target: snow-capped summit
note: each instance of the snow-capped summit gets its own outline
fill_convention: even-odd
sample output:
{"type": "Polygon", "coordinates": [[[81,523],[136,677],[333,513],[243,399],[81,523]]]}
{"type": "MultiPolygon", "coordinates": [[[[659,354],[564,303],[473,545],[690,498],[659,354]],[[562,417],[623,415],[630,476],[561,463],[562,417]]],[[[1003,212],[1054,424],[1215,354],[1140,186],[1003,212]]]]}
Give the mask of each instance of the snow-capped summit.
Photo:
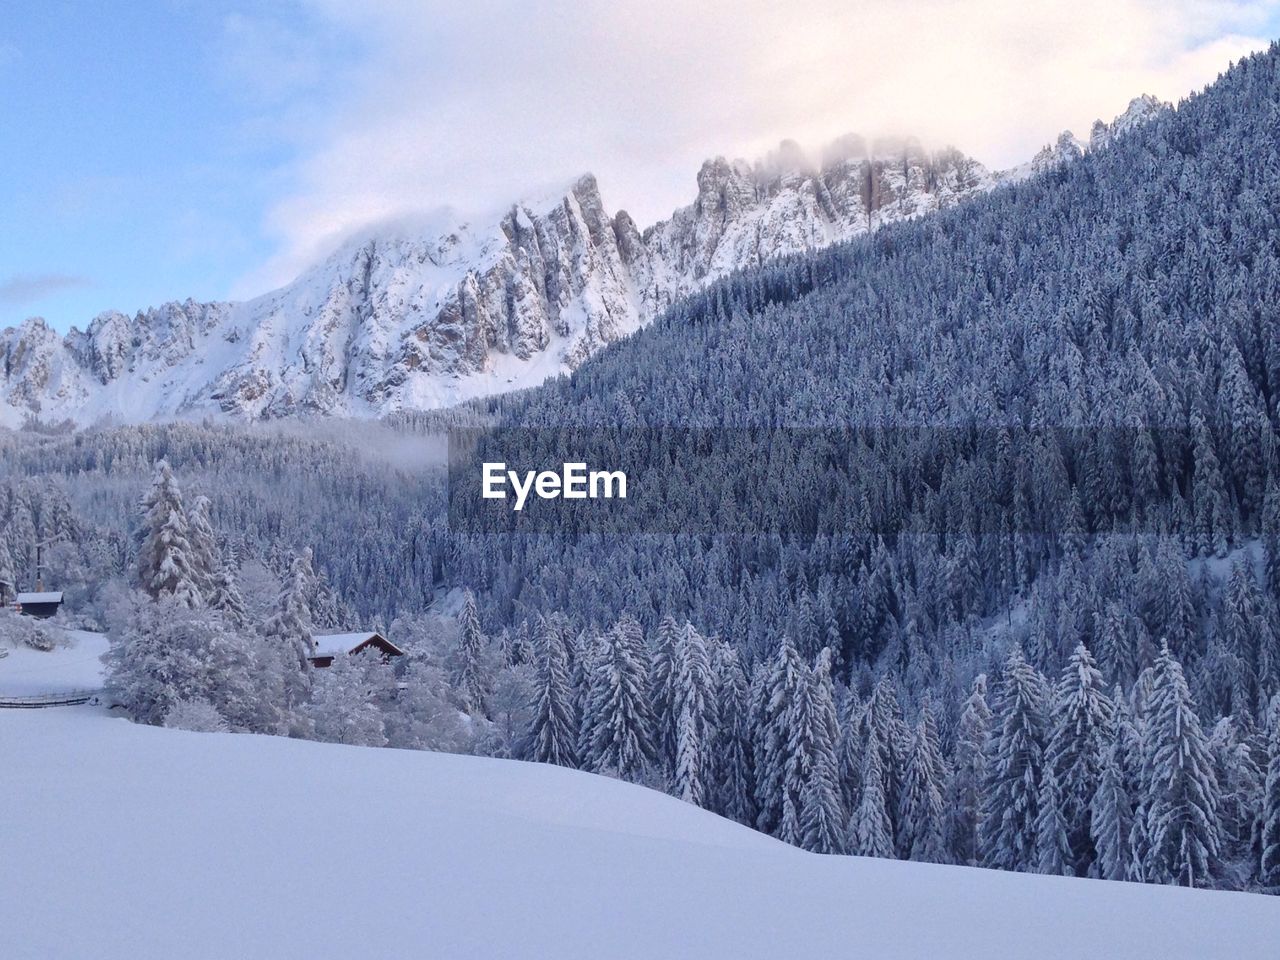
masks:
{"type": "Polygon", "coordinates": [[[1044,146],[1032,159],[1028,166],[1027,175],[1039,173],[1059,164],[1071,162],[1082,157],[1088,146],[1070,131],[1063,131],[1054,143],[1044,146]]]}
{"type": "Polygon", "coordinates": [[[1172,105],[1149,94],[1144,94],[1131,100],[1125,111],[1108,124],[1098,119],[1092,126],[1089,143],[1089,149],[1099,149],[1108,145],[1114,138],[1151,121],[1163,113],[1172,109],[1172,105]]]}
{"type": "Polygon", "coordinates": [[[401,410],[426,409],[527,386],[572,369],[601,347],[638,329],[676,300],[736,269],[755,266],[777,256],[812,250],[944,207],[1093,150],[1168,107],[1154,98],[1142,97],[1111,125],[1096,126],[1088,147],[1067,133],[1019,169],[995,174],[954,148],[929,153],[914,139],[841,138],[812,159],[790,140],[756,164],[717,157],[702,164],[694,202],[642,232],[624,211],[611,216],[590,173],[541,199],[515,203],[489,217],[470,220],[448,211],[367,230],[285,287],[243,303],[172,302],[128,316],[112,310],[62,338],[38,318],[0,332],[4,379],[0,386],[0,425],[17,426],[29,417],[86,425],[105,417],[127,422],[179,416],[225,415],[244,420],[304,415],[375,416],[401,410]]]}
{"type": "Polygon", "coordinates": [[[1063,131],[1054,143],[1045,145],[1031,160],[998,175],[1004,181],[1015,182],[1040,173],[1059,165],[1077,160],[1089,151],[1102,149],[1110,145],[1115,138],[1157,118],[1162,113],[1173,109],[1172,105],[1147,93],[1132,100],[1124,112],[1108,123],[1098,119],[1092,126],[1088,141],[1082,140],[1069,130],[1063,131]]]}

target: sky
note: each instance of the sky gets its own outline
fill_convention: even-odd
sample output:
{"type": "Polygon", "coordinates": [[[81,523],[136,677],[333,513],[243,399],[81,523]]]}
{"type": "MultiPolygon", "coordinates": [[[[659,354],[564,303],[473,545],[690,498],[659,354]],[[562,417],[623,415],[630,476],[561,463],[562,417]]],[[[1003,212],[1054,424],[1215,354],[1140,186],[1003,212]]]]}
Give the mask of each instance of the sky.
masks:
{"type": "Polygon", "coordinates": [[[59,330],[85,325],[102,309],[133,311],[168,300],[245,298],[275,289],[369,223],[449,206],[471,217],[595,172],[609,210],[626,209],[644,226],[693,200],[698,165],[712,155],[758,159],[788,137],[815,151],[844,133],[915,135],[932,147],[952,144],[995,168],[1021,162],[1065,128],[1086,136],[1094,118],[1111,118],[1140,92],[1174,101],[1212,81],[1232,61],[1280,36],[1280,0],[750,0],[469,0],[465,3],[424,0],[43,0],[0,0],[0,328],[40,314],[59,330]]]}

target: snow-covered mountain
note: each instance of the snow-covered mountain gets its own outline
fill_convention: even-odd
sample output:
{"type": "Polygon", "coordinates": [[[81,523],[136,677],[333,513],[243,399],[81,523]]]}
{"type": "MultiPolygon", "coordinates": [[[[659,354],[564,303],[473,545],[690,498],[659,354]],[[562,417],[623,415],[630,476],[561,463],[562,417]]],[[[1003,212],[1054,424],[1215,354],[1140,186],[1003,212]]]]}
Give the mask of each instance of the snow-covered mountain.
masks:
{"type": "MultiPolygon", "coordinates": [[[[490,218],[469,221],[448,213],[378,229],[352,241],[282,289],[243,303],[172,302],[129,316],[113,311],[98,315],[85,330],[61,336],[38,317],[1,332],[0,425],[18,426],[30,416],[85,425],[105,417],[131,423],[163,417],[218,415],[255,419],[311,414],[374,416],[405,409],[426,409],[530,385],[575,367],[600,347],[640,328],[672,302],[735,269],[823,246],[944,207],[1080,155],[1085,146],[1068,134],[1015,170],[995,174],[953,148],[929,154],[914,140],[840,139],[812,162],[791,142],[757,164],[715,158],[701,166],[695,202],[642,232],[626,212],[608,213],[594,177],[587,174],[550,198],[514,204],[490,218]]],[[[1141,97],[1113,124],[1095,124],[1090,147],[1097,147],[1168,106],[1141,97]]]]}

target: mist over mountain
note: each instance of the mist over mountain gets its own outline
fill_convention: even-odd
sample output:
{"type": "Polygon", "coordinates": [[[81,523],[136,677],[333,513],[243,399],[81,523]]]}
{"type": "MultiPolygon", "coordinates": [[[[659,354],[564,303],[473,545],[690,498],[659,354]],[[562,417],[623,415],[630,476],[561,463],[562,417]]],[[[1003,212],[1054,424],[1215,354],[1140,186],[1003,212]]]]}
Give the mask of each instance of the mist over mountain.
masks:
{"type": "MultiPolygon", "coordinates": [[[[783,256],[816,249],[943,208],[1081,155],[1080,142],[1067,136],[1016,170],[995,174],[953,148],[929,153],[913,140],[840,139],[812,160],[790,141],[757,164],[715,158],[701,166],[695,201],[642,232],[625,211],[606,211],[595,178],[587,174],[554,195],[516,203],[491,221],[468,222],[448,214],[363,234],[283,288],[243,303],[172,302],[129,316],[112,310],[98,315],[86,328],[61,336],[38,318],[0,332],[4,363],[0,394],[0,425],[18,426],[31,416],[46,422],[137,422],[172,417],[226,416],[241,420],[317,415],[365,417],[446,406],[464,399],[530,386],[573,369],[600,348],[638,330],[674,303],[717,278],[783,256]]],[[[1096,124],[1090,142],[1099,146],[1166,108],[1152,98],[1140,98],[1113,124],[1096,124]]]]}

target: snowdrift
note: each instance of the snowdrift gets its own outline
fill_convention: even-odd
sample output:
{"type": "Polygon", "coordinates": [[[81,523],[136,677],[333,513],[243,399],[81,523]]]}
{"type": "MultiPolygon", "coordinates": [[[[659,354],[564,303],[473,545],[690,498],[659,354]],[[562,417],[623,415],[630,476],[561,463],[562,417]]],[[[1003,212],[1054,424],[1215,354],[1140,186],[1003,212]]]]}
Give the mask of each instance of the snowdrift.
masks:
{"type": "Polygon", "coordinates": [[[365,957],[676,958],[831,957],[920,958],[1240,958],[1273,956],[1280,937],[1280,899],[807,854],[653,791],[575,771],[506,761],[147,728],[87,707],[0,713],[0,952],[7,958],[360,958],[365,957]]]}

